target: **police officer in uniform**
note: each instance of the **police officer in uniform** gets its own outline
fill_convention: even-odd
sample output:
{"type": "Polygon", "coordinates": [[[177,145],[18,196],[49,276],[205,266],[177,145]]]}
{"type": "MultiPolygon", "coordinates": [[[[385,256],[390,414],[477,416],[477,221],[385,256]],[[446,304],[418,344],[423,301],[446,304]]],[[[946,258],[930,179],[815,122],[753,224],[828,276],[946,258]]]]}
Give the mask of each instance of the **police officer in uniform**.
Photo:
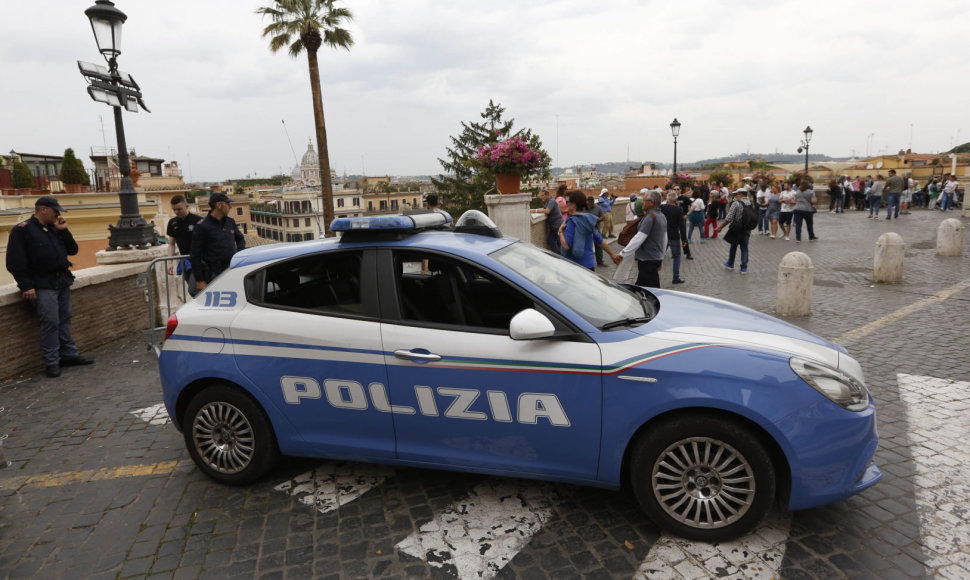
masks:
{"type": "MultiPolygon", "coordinates": [[[[181,195],[176,195],[171,200],[171,207],[175,215],[167,224],[167,235],[169,239],[169,256],[175,256],[177,248],[178,255],[189,256],[194,229],[202,220],[202,217],[190,212],[185,197],[181,195]]],[[[197,286],[197,281],[192,273],[191,264],[188,260],[181,260],[177,262],[187,286],[190,295],[194,296],[198,293],[197,286]]],[[[174,266],[175,261],[168,261],[167,271],[170,276],[176,273],[174,266]]]]}
{"type": "Polygon", "coordinates": [[[234,220],[228,216],[230,209],[230,201],[227,195],[215,192],[209,199],[210,213],[195,227],[192,238],[190,256],[192,269],[197,281],[196,289],[200,292],[210,282],[229,267],[230,260],[235,253],[245,248],[245,239],[234,220]]]}
{"type": "Polygon", "coordinates": [[[70,296],[70,287],[75,278],[69,270],[72,265],[67,257],[78,254],[78,246],[67,226],[67,220],[60,215],[64,210],[53,196],[42,196],[35,203],[35,211],[32,217],[12,228],[9,237],[6,258],[6,267],[15,279],[23,298],[35,304],[40,322],[40,337],[46,376],[51,377],[60,377],[62,367],[93,364],[94,360],[80,356],[71,335],[72,306],[70,296]]]}

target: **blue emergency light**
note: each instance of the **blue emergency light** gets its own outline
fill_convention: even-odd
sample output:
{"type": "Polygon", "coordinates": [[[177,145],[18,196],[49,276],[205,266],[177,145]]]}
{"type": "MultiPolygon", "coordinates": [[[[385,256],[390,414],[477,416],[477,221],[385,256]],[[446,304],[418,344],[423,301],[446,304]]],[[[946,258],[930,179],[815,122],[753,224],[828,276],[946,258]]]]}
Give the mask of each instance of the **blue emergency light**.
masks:
{"type": "Polygon", "coordinates": [[[437,212],[429,212],[420,214],[404,215],[357,217],[344,217],[335,219],[330,226],[330,230],[334,232],[346,232],[362,230],[380,231],[413,232],[423,229],[436,228],[446,226],[452,221],[448,214],[437,212]]]}

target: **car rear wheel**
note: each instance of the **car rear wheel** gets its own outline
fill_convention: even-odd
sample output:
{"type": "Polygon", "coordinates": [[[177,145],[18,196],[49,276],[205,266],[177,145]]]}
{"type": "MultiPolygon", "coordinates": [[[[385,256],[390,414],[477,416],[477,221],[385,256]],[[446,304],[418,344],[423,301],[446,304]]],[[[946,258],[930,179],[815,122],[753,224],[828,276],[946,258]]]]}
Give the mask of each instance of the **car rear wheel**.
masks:
{"type": "Polygon", "coordinates": [[[279,455],[277,444],[270,423],[261,408],[250,396],[226,384],[216,384],[203,390],[192,399],[183,420],[183,433],[190,455],[200,469],[214,480],[231,485],[241,485],[253,482],[265,473],[275,462],[279,455]]]}
{"type": "Polygon", "coordinates": [[[772,462],[764,446],[751,432],[735,422],[704,416],[685,416],[666,421],[651,428],[638,439],[632,452],[631,476],[633,489],[642,508],[662,528],[688,539],[711,542],[734,538],[750,530],[763,518],[770,508],[775,494],[776,480],[772,462]]]}

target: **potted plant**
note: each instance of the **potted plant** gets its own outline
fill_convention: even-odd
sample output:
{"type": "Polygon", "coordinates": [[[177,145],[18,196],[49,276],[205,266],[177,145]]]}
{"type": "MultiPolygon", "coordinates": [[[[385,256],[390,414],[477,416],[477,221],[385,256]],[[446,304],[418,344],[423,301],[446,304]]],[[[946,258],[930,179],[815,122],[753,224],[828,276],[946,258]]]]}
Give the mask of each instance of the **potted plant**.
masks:
{"type": "Polygon", "coordinates": [[[477,165],[495,176],[498,193],[507,194],[519,193],[522,178],[543,173],[548,170],[551,161],[549,156],[538,144],[537,138],[527,141],[517,135],[507,139],[480,147],[476,159],[477,165]]]}

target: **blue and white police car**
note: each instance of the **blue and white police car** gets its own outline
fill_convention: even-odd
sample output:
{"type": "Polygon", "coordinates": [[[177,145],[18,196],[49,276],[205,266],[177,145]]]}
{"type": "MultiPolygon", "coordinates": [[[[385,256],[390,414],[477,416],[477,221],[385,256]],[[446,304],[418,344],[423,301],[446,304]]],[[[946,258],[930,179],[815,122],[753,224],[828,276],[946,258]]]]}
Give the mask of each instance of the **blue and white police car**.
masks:
{"type": "Polygon", "coordinates": [[[841,500],[874,484],[882,475],[872,461],[877,444],[875,411],[859,363],[840,346],[780,320],[728,302],[677,292],[618,284],[532,245],[505,236],[480,212],[468,212],[449,230],[450,217],[442,213],[338,219],[331,225],[341,238],[250,248],[235,255],[228,270],[170,319],[159,361],[165,404],[199,469],[225,484],[247,484],[266,474],[280,454],[352,460],[550,480],[613,488],[629,484],[645,512],[661,527],[688,538],[716,542],[751,529],[776,502],[795,511],[841,500]]]}

